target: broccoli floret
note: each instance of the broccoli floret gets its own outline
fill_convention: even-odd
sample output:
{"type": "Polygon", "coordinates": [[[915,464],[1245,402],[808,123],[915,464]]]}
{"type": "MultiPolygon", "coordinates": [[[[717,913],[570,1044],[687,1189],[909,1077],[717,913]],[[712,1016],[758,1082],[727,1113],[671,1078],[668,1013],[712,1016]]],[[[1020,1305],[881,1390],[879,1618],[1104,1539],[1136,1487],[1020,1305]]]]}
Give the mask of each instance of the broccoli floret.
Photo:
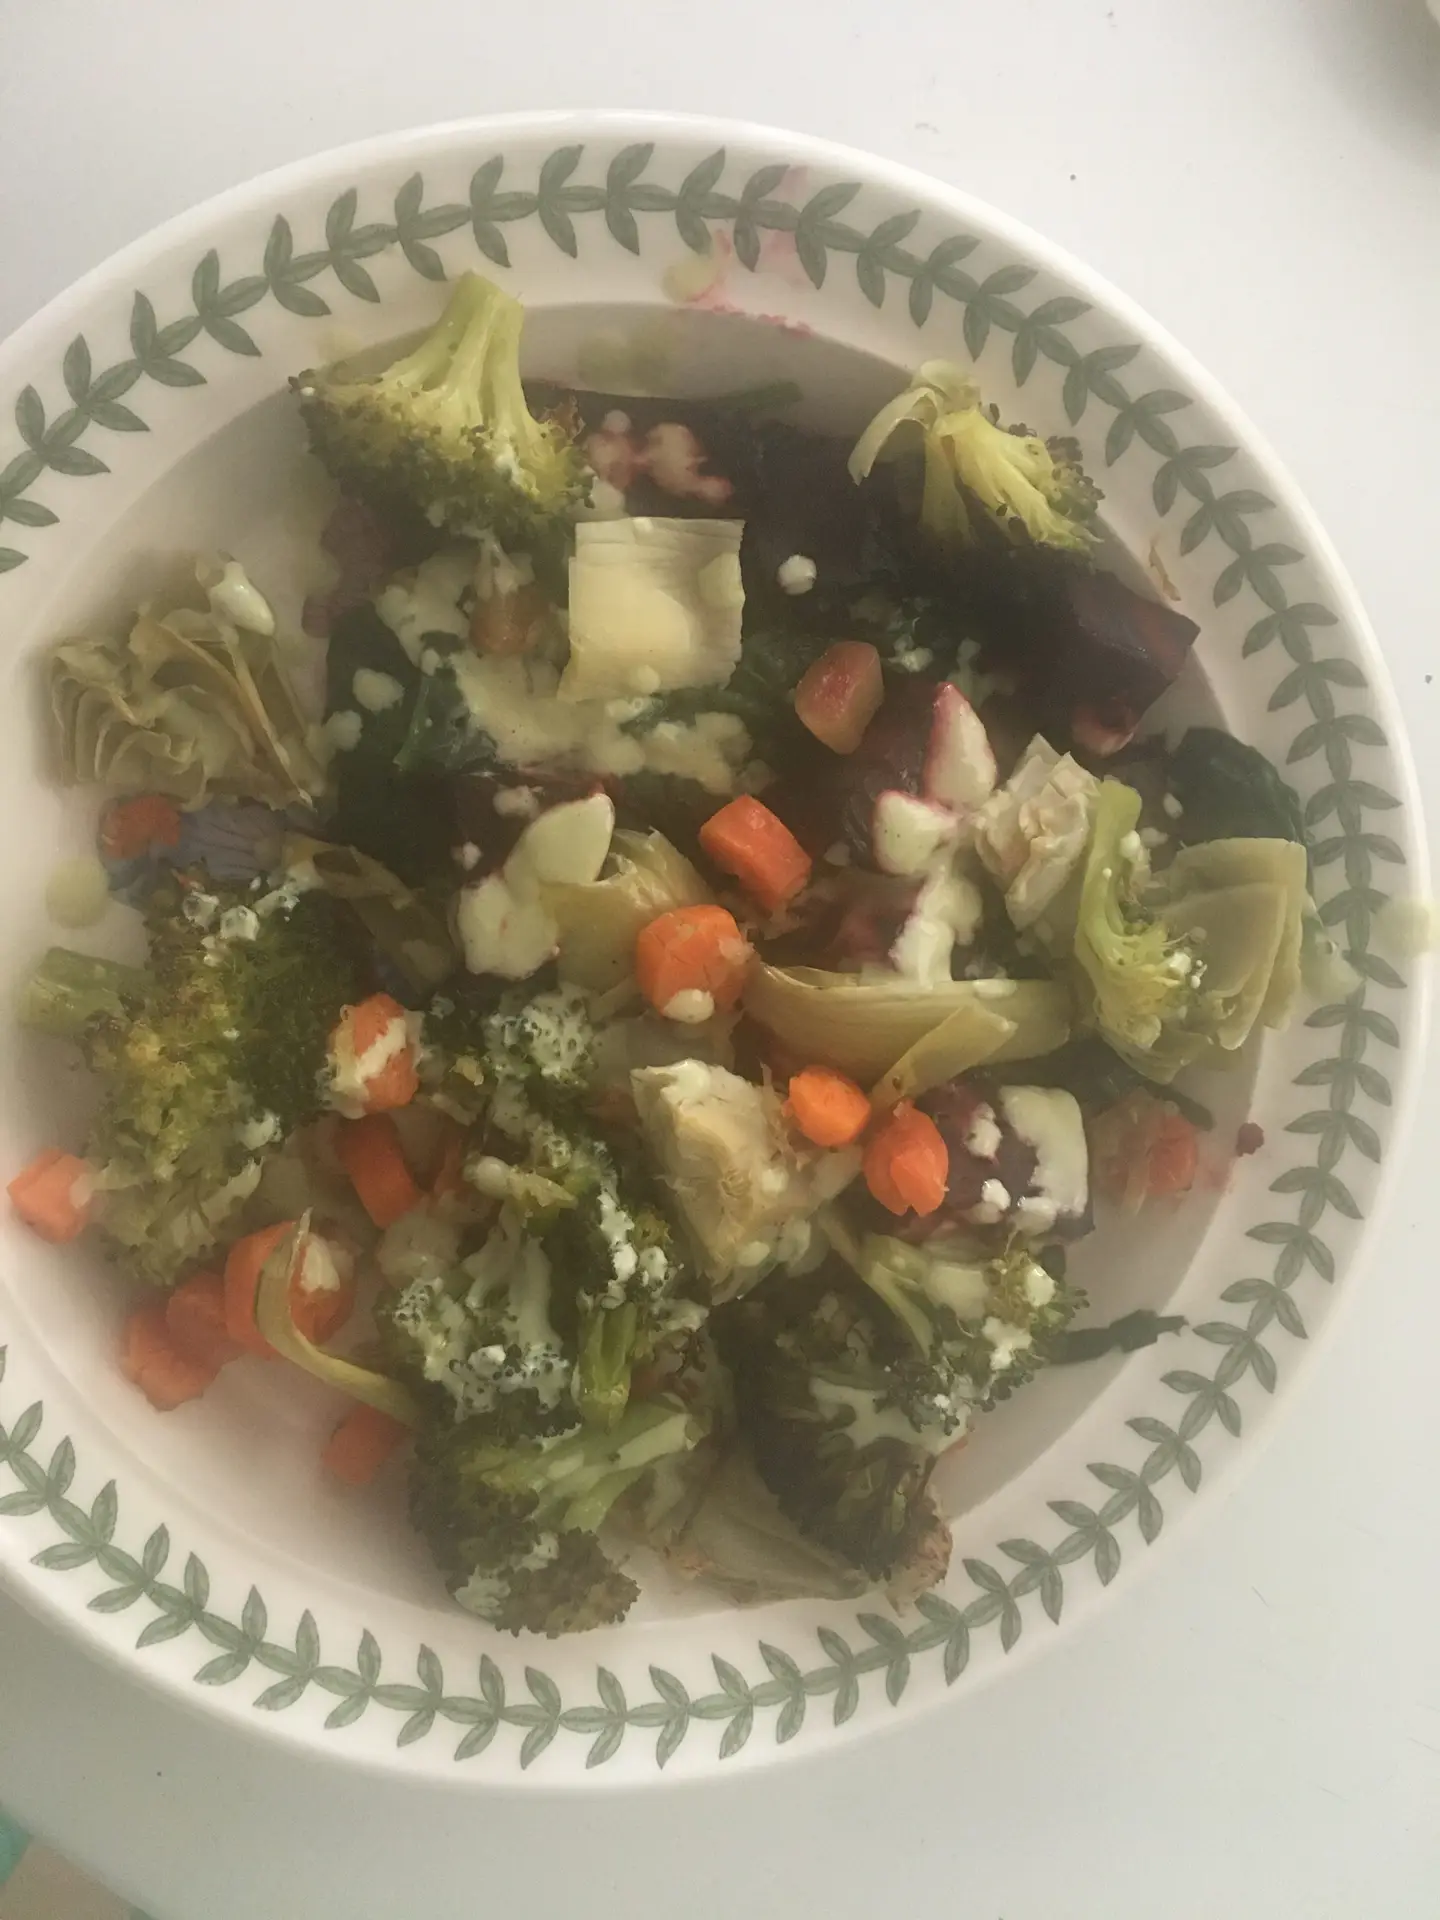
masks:
{"type": "Polygon", "coordinates": [[[785,1512],[803,1532],[879,1582],[910,1566],[928,1562],[942,1572],[948,1557],[948,1535],[927,1490],[935,1459],[951,1435],[942,1417],[925,1418],[929,1371],[907,1350],[903,1331],[852,1278],[833,1268],[800,1280],[775,1278],[714,1315],[715,1336],[732,1370],[740,1421],[761,1476],[785,1512]]]}
{"type": "Polygon", "coordinates": [[[448,987],[434,996],[426,1008],[417,1068],[423,1094],[437,1108],[465,1126],[474,1125],[486,1111],[493,1089],[487,1066],[486,1023],[493,1013],[493,996],[477,992],[468,986],[448,987]]]}
{"type": "Polygon", "coordinates": [[[914,1406],[918,1425],[941,1420],[957,1438],[973,1416],[1032,1376],[1044,1362],[1048,1347],[1077,1311],[1083,1296],[1056,1277],[1025,1246],[1017,1245],[994,1259],[948,1256],[943,1247],[917,1247],[887,1235],[870,1235],[859,1247],[855,1270],[874,1295],[889,1308],[910,1339],[911,1351],[898,1376],[904,1380],[907,1367],[920,1369],[914,1406]]]}
{"type": "Polygon", "coordinates": [[[1101,494],[1081,468],[1078,443],[1068,438],[1043,440],[1022,427],[1002,428],[996,408],[983,406],[978,386],[962,369],[945,361],[929,361],[920,366],[906,389],[877,413],[851,453],[850,470],[857,483],[869,473],[878,455],[900,428],[913,424],[921,430],[924,466],[922,523],[936,537],[970,543],[976,534],[972,509],[976,507],[1007,535],[1047,547],[1084,553],[1094,544],[1093,521],[1101,494]]]}
{"type": "Polygon", "coordinates": [[[494,1121],[506,1132],[519,1133],[524,1125],[515,1119],[515,1110],[533,1105],[543,1113],[569,1114],[588,1091],[592,1075],[595,1035],[585,994],[571,988],[559,988],[536,995],[510,994],[483,1026],[484,1052],[490,1064],[498,1108],[494,1121]]]}
{"type": "Polygon", "coordinates": [[[526,403],[518,364],[523,312],[517,300],[475,273],[459,278],[441,319],[416,348],[370,379],[348,378],[338,369],[305,372],[292,382],[314,451],[345,489],[382,505],[402,505],[419,511],[431,525],[468,538],[487,532],[522,544],[548,532],[584,495],[589,479],[569,427],[557,418],[535,420],[526,403]]]}
{"type": "Polygon", "coordinates": [[[96,1172],[100,1226],[126,1271],[152,1284],[171,1285],[215,1247],[227,1223],[258,1184],[263,1156],[320,1109],[317,1076],[326,1059],[328,1036],[344,1006],[360,997],[362,977],[351,924],[328,898],[283,887],[266,896],[244,891],[203,892],[163,883],[147,903],[150,962],[139,980],[130,970],[105,977],[81,956],[48,954],[22,1002],[22,1017],[52,1033],[69,1023],[101,1085],[101,1100],[86,1152],[96,1172]]]}
{"type": "MultiPolygon", "coordinates": [[[[565,1323],[573,1325],[577,1357],[576,1396],[586,1422],[612,1425],[624,1412],[633,1373],[667,1347],[682,1344],[703,1320],[703,1309],[683,1295],[691,1277],[668,1219],[656,1201],[649,1178],[634,1155],[619,1151],[583,1113],[593,1060],[594,1032],[584,994],[560,988],[525,1000],[512,996],[485,1025],[486,1062],[494,1091],[489,1118],[507,1142],[515,1167],[561,1191],[565,1204],[549,1206],[542,1191],[525,1208],[566,1292],[565,1323]]],[[[513,1179],[503,1187],[486,1185],[497,1171],[493,1155],[469,1170],[479,1186],[526,1204],[513,1179]]]]}
{"type": "Polygon", "coordinates": [[[624,1413],[635,1369],[654,1360],[663,1348],[682,1347],[704,1318],[703,1308],[682,1295],[691,1275],[667,1219],[653,1202],[638,1166],[619,1158],[597,1131],[583,1124],[537,1121],[527,1136],[527,1165],[563,1191],[569,1203],[546,1213],[534,1223],[558,1275],[564,1275],[570,1289],[578,1354],[574,1392],[586,1421],[611,1426],[624,1413]]]}
{"type": "Polygon", "coordinates": [[[411,1479],[411,1514],[460,1604],[505,1631],[559,1635],[621,1620],[639,1592],[634,1582],[611,1562],[595,1536],[615,1501],[662,1460],[693,1447],[702,1432],[678,1401],[658,1400],[630,1408],[619,1425],[603,1435],[590,1431],[524,1444],[505,1444],[484,1419],[431,1427],[420,1435],[411,1479]]]}
{"type": "Polygon", "coordinates": [[[574,1345],[553,1326],[554,1273],[547,1252],[511,1207],[505,1207],[482,1248],[451,1275],[427,1275],[384,1297],[375,1310],[388,1362],[399,1373],[438,1400],[442,1393],[453,1420],[484,1416],[493,1432],[521,1439],[561,1434],[580,1422],[572,1387],[575,1366],[574,1345]]]}

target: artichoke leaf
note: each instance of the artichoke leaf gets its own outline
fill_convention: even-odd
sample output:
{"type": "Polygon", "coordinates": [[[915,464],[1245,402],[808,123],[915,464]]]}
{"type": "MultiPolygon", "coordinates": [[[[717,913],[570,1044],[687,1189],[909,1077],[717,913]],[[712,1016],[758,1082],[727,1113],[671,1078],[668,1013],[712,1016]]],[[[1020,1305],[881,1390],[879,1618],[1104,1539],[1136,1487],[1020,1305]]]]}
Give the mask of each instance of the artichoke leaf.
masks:
{"type": "Polygon", "coordinates": [[[642,928],[659,915],[682,907],[708,903],[712,894],[696,868],[661,833],[620,829],[612,837],[607,874],[589,884],[552,884],[542,887],[544,904],[559,929],[558,971],[562,982],[603,994],[623,985],[631,978],[635,941],[642,928]]]}
{"type": "Polygon", "coordinates": [[[188,808],[199,808],[213,795],[251,799],[279,806],[313,801],[324,779],[306,744],[305,722],[272,640],[252,632],[242,632],[224,618],[183,605],[165,611],[141,609],[124,640],[79,638],[55,646],[46,661],[57,758],[62,777],[70,784],[98,783],[117,793],[150,791],[167,794],[188,808]]]}
{"type": "MultiPolygon", "coordinates": [[[[1179,850],[1164,878],[1172,890],[1186,885],[1211,889],[1251,883],[1270,883],[1282,890],[1285,901],[1285,925],[1277,948],[1259,1020],[1270,1029],[1285,1024],[1301,991],[1301,967],[1308,899],[1308,862],[1305,847],[1288,839],[1236,838],[1197,844],[1179,850]]],[[[1213,969],[1215,955],[1207,955],[1213,969]]]]}
{"type": "Polygon", "coordinates": [[[884,1112],[903,1100],[911,1100],[994,1058],[1016,1036],[1017,1024],[981,1002],[960,1006],[915,1041],[869,1092],[873,1106],[884,1112]]]}
{"type": "MultiPolygon", "coordinates": [[[[745,1010],[806,1062],[833,1067],[870,1086],[897,1071],[911,1050],[960,1013],[998,1016],[1012,1031],[1002,1035],[979,1019],[969,1022],[977,1047],[993,1036],[997,1044],[980,1057],[991,1061],[1050,1053],[1069,1037],[1071,1023],[1068,991],[1060,981],[1000,980],[954,981],[935,986],[889,978],[875,979],[805,967],[779,968],[761,964],[751,970],[744,997],[745,1010]]],[[[964,1024],[958,1020],[940,1045],[960,1057],[964,1024]]]]}

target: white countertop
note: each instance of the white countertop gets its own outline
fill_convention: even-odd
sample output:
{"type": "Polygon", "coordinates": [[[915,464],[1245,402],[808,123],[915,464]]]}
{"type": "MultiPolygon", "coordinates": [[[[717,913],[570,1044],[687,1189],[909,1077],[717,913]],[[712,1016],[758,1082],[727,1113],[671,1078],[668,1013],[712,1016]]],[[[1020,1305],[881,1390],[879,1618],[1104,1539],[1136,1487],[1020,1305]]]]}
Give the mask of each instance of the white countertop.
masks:
{"type": "MultiPolygon", "coordinates": [[[[160,1920],[394,1920],[486,1911],[767,1920],[932,1913],[969,1920],[1431,1920],[1440,1909],[1440,1292],[1432,1201],[1440,1073],[1427,1088],[1403,1180],[1340,1334],[1248,1479],[1121,1589],[1102,1618],[954,1709],[830,1757],[706,1786],[576,1803],[510,1791],[426,1796],[226,1742],[222,1731],[107,1671],[74,1688],[74,1649],[0,1602],[0,1801],[160,1920]]],[[[1278,448],[1326,522],[1369,607],[1407,713],[1433,820],[1440,811],[1440,383],[1440,35],[1421,0],[907,0],[869,7],[679,0],[502,7],[461,0],[253,0],[221,10],[185,0],[0,0],[0,335],[110,252],[174,212],[272,165],[382,130],[492,110],[578,103],[692,109],[798,127],[906,161],[974,191],[1069,247],[1141,301],[1223,381],[1278,448]]]]}

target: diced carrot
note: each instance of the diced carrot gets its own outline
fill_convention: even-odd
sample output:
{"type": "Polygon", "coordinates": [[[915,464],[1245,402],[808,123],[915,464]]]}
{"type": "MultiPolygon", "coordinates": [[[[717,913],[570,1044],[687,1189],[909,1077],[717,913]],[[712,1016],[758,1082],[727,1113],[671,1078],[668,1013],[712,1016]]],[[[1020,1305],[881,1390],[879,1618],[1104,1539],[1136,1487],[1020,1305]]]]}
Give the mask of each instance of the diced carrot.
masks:
{"type": "Polygon", "coordinates": [[[10,1182],[7,1190],[16,1212],[26,1225],[46,1240],[59,1244],[75,1239],[89,1223],[92,1210],[92,1177],[88,1165],[76,1156],[50,1148],[37,1156],[10,1182]]]}
{"type": "Polygon", "coordinates": [[[703,824],[699,831],[699,844],[717,867],[738,879],[766,911],[774,911],[786,904],[806,885],[813,862],[782,820],[753,796],[743,795],[730,802],[703,824]]]}
{"type": "Polygon", "coordinates": [[[178,1352],[198,1365],[220,1367],[237,1357],[244,1349],[229,1336],[226,1326],[225,1284],[221,1276],[212,1272],[190,1276],[173,1289],[165,1303],[165,1315],[168,1337],[178,1352]]]}
{"type": "Polygon", "coordinates": [[[1195,1182],[1199,1159],[1198,1133],[1194,1124],[1178,1111],[1167,1107],[1163,1112],[1150,1153],[1149,1190],[1154,1198],[1187,1193],[1195,1182]]]}
{"type": "Polygon", "coordinates": [[[337,1066],[337,1089],[342,1079],[351,1082],[342,1090],[360,1112],[375,1113],[407,1106],[418,1091],[415,1044],[404,1027],[407,1012],[391,995],[380,992],[345,1010],[330,1038],[330,1053],[337,1066]]]}
{"type": "Polygon", "coordinates": [[[882,1206],[896,1215],[912,1210],[924,1216],[937,1211],[946,1197],[949,1169],[949,1150],[933,1119],[906,1101],[898,1104],[864,1150],[864,1174],[871,1193],[882,1206]]]}
{"type": "Polygon", "coordinates": [[[374,1224],[383,1230],[419,1204],[422,1196],[404,1156],[395,1122],[388,1113],[372,1113],[359,1119],[341,1123],[337,1135],[337,1154],[358,1196],[374,1224]]]}
{"type": "Polygon", "coordinates": [[[169,1411],[202,1394],[214,1380],[219,1369],[217,1364],[207,1364],[177,1349],[168,1331],[166,1302],[158,1301],[138,1308],[126,1322],[122,1337],[121,1368],[126,1377],[139,1387],[157,1410],[169,1411]]]}
{"type": "Polygon", "coordinates": [[[883,672],[877,648],[866,642],[842,641],[834,643],[805,673],[795,689],[793,703],[798,718],[811,734],[837,753],[849,755],[857,750],[884,697],[883,672]]]}
{"type": "MultiPolygon", "coordinates": [[[[300,1243],[291,1272],[288,1296],[291,1317],[298,1332],[313,1343],[322,1345],[348,1318],[355,1304],[356,1291],[349,1256],[320,1235],[311,1232],[300,1243]]],[[[275,1354],[256,1321],[256,1299],[262,1274],[269,1259],[294,1232],[298,1222],[288,1220],[256,1232],[233,1244],[227,1257],[224,1279],[226,1333],[244,1352],[269,1358],[275,1354]]]]}
{"type": "Polygon", "coordinates": [[[256,1319],[256,1298],[262,1272],[268,1259],[295,1230],[298,1223],[292,1220],[278,1223],[243,1238],[233,1244],[227,1256],[223,1276],[226,1332],[231,1340],[248,1353],[267,1358],[274,1357],[274,1350],[260,1332],[256,1319]]]}
{"type": "Polygon", "coordinates": [[[156,847],[174,848],[179,843],[182,823],[180,809],[166,796],[148,794],[113,801],[104,811],[99,830],[100,853],[111,859],[120,860],[136,858],[156,847]]]}
{"type": "Polygon", "coordinates": [[[640,988],[651,1005],[663,1015],[681,993],[707,994],[716,1009],[728,1010],[737,1004],[752,953],[731,913],[715,905],[693,905],[662,913],[643,927],[636,940],[635,969],[640,988]]]}
{"type": "Polygon", "coordinates": [[[843,1147],[857,1140],[869,1122],[872,1110],[869,1098],[854,1082],[838,1072],[822,1067],[808,1067],[790,1079],[786,1111],[801,1134],[816,1145],[827,1148],[843,1147]]]}
{"type": "Polygon", "coordinates": [[[291,1278],[288,1299],[292,1320],[297,1331],[313,1344],[323,1345],[344,1325],[353,1311],[357,1295],[354,1271],[354,1259],[350,1249],[314,1231],[305,1237],[291,1278]]]}
{"type": "Polygon", "coordinates": [[[369,1484],[398,1447],[409,1437],[409,1428],[379,1409],[357,1404],[341,1420],[321,1453],[322,1463],[329,1472],[347,1485],[358,1488],[369,1484]]]}
{"type": "Polygon", "coordinates": [[[1192,1190],[1199,1170],[1199,1136],[1195,1125],[1174,1107],[1141,1090],[1100,1115],[1091,1127],[1091,1152],[1094,1188],[1129,1212],[1137,1212],[1147,1198],[1175,1197],[1192,1190]]]}

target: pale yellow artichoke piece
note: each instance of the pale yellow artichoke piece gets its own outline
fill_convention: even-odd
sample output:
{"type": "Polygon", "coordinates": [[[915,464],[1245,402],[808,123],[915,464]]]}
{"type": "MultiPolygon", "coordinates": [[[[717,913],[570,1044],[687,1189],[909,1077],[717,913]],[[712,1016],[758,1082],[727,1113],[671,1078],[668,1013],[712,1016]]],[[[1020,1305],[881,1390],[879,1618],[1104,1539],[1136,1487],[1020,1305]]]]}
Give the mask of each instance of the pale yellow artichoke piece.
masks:
{"type": "Polygon", "coordinates": [[[190,808],[217,794],[283,805],[314,800],[324,777],[305,745],[304,721],[271,639],[194,608],[180,605],[164,613],[142,609],[124,640],[75,639],[56,646],[47,662],[57,764],[67,783],[99,783],[114,793],[163,792],[190,808]]]}
{"type": "Polygon", "coordinates": [[[643,1130],[675,1198],[716,1302],[733,1298],[755,1283],[774,1262],[808,1250],[811,1218],[820,1206],[835,1198],[860,1170],[859,1150],[821,1151],[794,1137],[786,1125],[780,1096],[723,1068],[689,1058],[672,1066],[639,1069],[631,1075],[631,1088],[643,1130]]]}
{"type": "Polygon", "coordinates": [[[590,884],[553,884],[542,887],[545,906],[559,928],[558,970],[561,980],[594,993],[608,993],[631,979],[636,938],[643,927],[659,915],[683,907],[708,903],[712,894],[696,868],[660,833],[621,829],[613,833],[606,875],[590,884]]]}
{"type": "MultiPolygon", "coordinates": [[[[961,980],[930,987],[899,978],[873,980],[806,967],[781,968],[760,964],[748,975],[744,1009],[808,1063],[834,1067],[868,1086],[897,1070],[910,1051],[957,1015],[997,1016],[1013,1029],[984,1059],[1032,1058],[1054,1051],[1070,1036],[1071,1020],[1069,992],[1061,981],[961,980]]],[[[964,1022],[957,1020],[950,1039],[936,1043],[960,1059],[964,1022]]],[[[970,1020],[977,1046],[995,1031],[985,1020],[970,1020]]]]}
{"type": "Polygon", "coordinates": [[[1276,951],[1269,983],[1259,1017],[1264,1026],[1273,1028],[1285,1025],[1300,994],[1305,915],[1308,902],[1308,862],[1303,846],[1284,839],[1237,838],[1203,843],[1180,850],[1164,877],[1171,889],[1187,886],[1212,889],[1230,885],[1269,882],[1281,889],[1285,899],[1285,925],[1276,951]]]}

